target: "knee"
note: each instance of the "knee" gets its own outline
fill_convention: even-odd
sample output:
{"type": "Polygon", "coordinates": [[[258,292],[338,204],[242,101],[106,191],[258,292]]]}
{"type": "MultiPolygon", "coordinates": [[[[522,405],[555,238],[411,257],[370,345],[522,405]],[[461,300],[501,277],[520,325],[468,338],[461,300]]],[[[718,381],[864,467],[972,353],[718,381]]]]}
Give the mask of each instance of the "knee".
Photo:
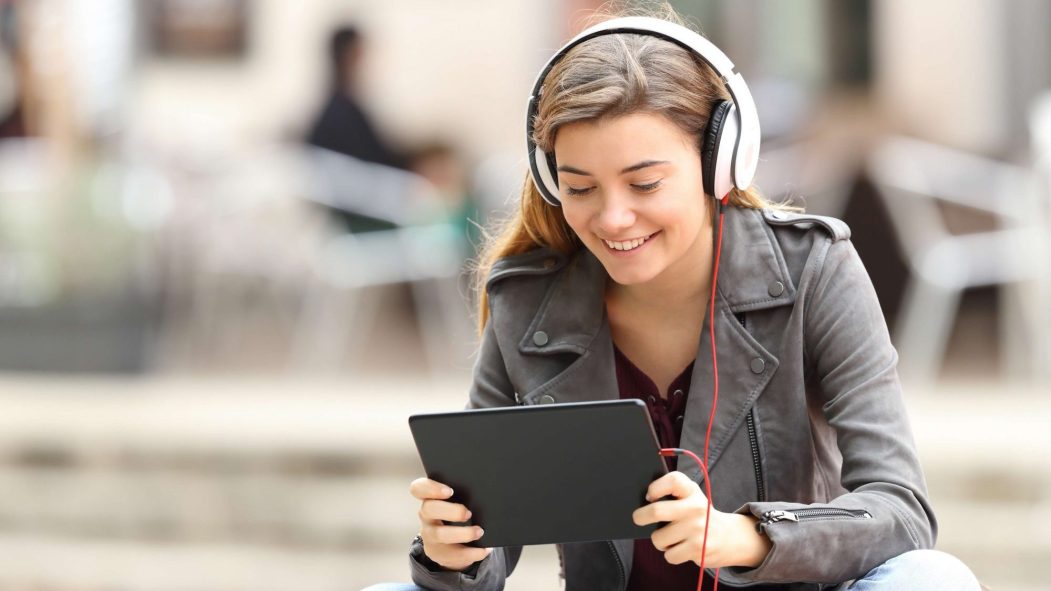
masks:
{"type": "Polygon", "coordinates": [[[938,581],[938,588],[974,591],[979,591],[980,585],[972,571],[958,558],[948,553],[931,549],[921,549],[907,552],[887,562],[895,562],[904,571],[912,573],[922,573],[922,578],[932,581],[938,581]]]}

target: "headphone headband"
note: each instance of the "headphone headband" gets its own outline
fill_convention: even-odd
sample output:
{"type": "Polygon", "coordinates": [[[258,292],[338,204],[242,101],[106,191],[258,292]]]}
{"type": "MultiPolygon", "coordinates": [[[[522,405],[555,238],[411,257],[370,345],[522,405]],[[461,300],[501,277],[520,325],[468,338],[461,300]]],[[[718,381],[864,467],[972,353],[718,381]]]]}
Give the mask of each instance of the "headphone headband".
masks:
{"type": "Polygon", "coordinates": [[[728,172],[730,179],[714,179],[714,185],[723,188],[728,192],[731,185],[744,190],[750,185],[756,169],[761,137],[758,116],[754,101],[741,75],[734,71],[734,64],[719,48],[698,33],[674,23],[651,17],[622,17],[609,20],[590,27],[577,35],[552,56],[538,74],[529,97],[527,112],[527,146],[530,169],[535,183],[543,198],[553,205],[559,206],[557,177],[552,158],[537,147],[533,141],[534,125],[545,80],[551,69],[574,47],[596,37],[613,34],[640,34],[664,39],[688,50],[710,66],[720,77],[730,94],[733,104],[732,115],[736,120],[736,133],[724,140],[733,144],[717,147],[716,155],[730,149],[730,166],[718,167],[728,172]]]}

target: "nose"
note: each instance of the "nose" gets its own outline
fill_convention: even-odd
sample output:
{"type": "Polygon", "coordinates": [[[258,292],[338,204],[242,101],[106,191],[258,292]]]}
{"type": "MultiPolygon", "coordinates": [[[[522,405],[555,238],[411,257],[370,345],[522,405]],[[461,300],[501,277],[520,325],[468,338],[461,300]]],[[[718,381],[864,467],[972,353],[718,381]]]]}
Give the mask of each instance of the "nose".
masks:
{"type": "Polygon", "coordinates": [[[621,236],[629,228],[635,224],[636,218],[635,213],[627,199],[613,195],[603,199],[602,207],[597,216],[597,225],[600,232],[605,236],[621,236]]]}

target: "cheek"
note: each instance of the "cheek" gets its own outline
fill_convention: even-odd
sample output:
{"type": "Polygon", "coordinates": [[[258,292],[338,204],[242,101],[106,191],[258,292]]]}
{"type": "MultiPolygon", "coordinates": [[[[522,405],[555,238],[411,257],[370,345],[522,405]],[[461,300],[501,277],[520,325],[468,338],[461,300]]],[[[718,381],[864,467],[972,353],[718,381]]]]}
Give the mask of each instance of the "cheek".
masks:
{"type": "Polygon", "coordinates": [[[708,215],[707,210],[707,200],[711,198],[702,194],[698,195],[689,194],[676,201],[670,201],[653,214],[670,225],[692,232],[704,225],[708,215]]]}
{"type": "Polygon", "coordinates": [[[580,237],[587,233],[587,222],[589,215],[585,208],[582,208],[579,204],[571,205],[563,201],[562,209],[564,218],[573,231],[580,237]]]}

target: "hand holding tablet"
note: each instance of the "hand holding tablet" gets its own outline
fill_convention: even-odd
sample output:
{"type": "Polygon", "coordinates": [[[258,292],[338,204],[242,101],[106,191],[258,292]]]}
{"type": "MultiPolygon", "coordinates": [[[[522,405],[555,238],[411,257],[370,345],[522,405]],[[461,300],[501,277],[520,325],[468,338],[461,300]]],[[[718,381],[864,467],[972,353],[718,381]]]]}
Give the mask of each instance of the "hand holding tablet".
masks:
{"type": "Polygon", "coordinates": [[[441,483],[425,478],[421,478],[412,482],[410,489],[411,494],[422,502],[419,514],[421,525],[420,534],[423,540],[426,555],[439,565],[450,570],[462,570],[475,562],[482,560],[491,552],[491,548],[478,548],[466,546],[465,543],[474,541],[482,536],[480,527],[468,525],[471,513],[465,506],[448,500],[454,494],[453,490],[441,483]]]}

